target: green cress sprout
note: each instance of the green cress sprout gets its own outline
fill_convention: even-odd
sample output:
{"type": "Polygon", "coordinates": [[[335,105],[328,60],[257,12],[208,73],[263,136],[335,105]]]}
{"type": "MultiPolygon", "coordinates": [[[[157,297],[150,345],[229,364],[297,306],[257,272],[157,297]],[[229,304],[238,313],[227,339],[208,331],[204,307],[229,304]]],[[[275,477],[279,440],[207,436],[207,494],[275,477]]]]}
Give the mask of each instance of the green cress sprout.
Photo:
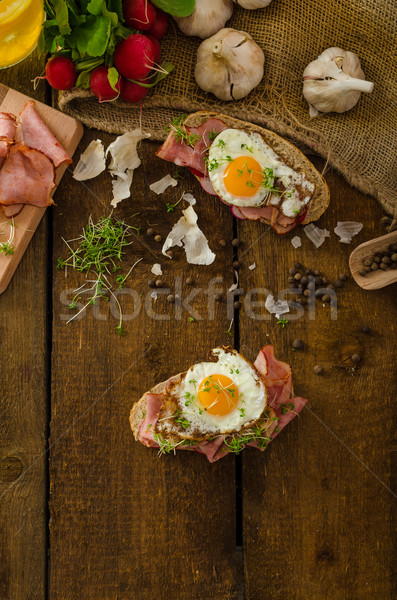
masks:
{"type": "Polygon", "coordinates": [[[197,134],[190,134],[184,125],[184,122],[186,115],[184,114],[179,117],[175,119],[165,128],[165,132],[168,133],[172,131],[175,137],[178,142],[185,142],[189,146],[194,147],[197,141],[201,139],[201,136],[197,134]]]}
{"type": "Polygon", "coordinates": [[[0,243],[0,254],[4,254],[4,256],[14,255],[14,246],[12,242],[13,242],[15,233],[15,229],[16,225],[15,224],[13,216],[10,221],[7,221],[1,224],[3,225],[5,224],[10,226],[10,232],[8,240],[0,243]]]}
{"type": "MultiPolygon", "coordinates": [[[[67,241],[62,238],[69,250],[67,259],[58,258],[57,269],[66,269],[70,267],[81,272],[94,274],[94,279],[86,279],[82,286],[75,290],[76,294],[69,305],[70,309],[76,308],[78,302],[83,294],[88,296],[88,301],[78,312],[69,319],[67,323],[73,320],[90,305],[95,303],[101,298],[108,301],[110,296],[114,297],[119,313],[119,321],[116,331],[119,335],[123,335],[122,323],[123,317],[120,304],[113,290],[113,284],[110,280],[113,274],[121,269],[121,263],[126,249],[132,242],[127,240],[135,231],[139,236],[139,227],[134,227],[112,217],[112,213],[107,217],[102,217],[95,224],[91,215],[81,235],[76,238],[67,241]]],[[[142,258],[135,262],[126,275],[118,275],[115,280],[118,288],[122,288],[126,280],[134,268],[142,258]]]]}

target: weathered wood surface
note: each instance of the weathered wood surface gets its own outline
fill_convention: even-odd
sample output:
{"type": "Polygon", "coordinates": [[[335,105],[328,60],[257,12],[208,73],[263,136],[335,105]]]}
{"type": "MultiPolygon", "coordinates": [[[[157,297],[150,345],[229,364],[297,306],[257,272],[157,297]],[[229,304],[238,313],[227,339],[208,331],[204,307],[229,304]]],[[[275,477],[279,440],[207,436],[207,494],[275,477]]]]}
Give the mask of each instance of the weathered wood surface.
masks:
{"type": "MultiPolygon", "coordinates": [[[[189,322],[190,313],[183,309],[179,320],[175,316],[175,306],[167,302],[163,293],[154,302],[147,281],[155,277],[149,271],[155,262],[163,263],[164,283],[172,289],[181,277],[183,298],[196,288],[206,288],[211,277],[224,276],[224,288],[233,282],[233,269],[224,267],[231,263],[232,218],[213,200],[201,202],[198,208],[199,222],[216,248],[217,257],[212,266],[197,268],[187,265],[182,249],[178,248],[172,261],[161,255],[161,245],[145,234],[149,222],[165,238],[171,226],[180,216],[180,209],[167,213],[164,202],[178,199],[183,190],[193,189],[198,199],[202,197],[198,184],[187,174],[177,187],[160,198],[149,191],[147,185],[169,172],[169,166],[154,156],[155,145],[148,143],[142,146],[143,167],[134,176],[132,200],[123,204],[114,213],[134,225],[142,225],[142,234],[135,239],[126,256],[127,268],[143,256],[127,283],[135,297],[123,296],[124,313],[132,315],[139,301],[142,306],[136,318],[125,323],[125,336],[116,335],[117,319],[109,313],[110,307],[105,303],[98,305],[97,319],[91,309],[80,321],[66,324],[62,316],[68,313],[65,291],[81,285],[84,276],[68,271],[68,279],[58,270],[54,283],[51,449],[50,457],[51,563],[50,597],[146,600],[151,597],[195,599],[210,598],[236,599],[237,582],[234,459],[212,466],[198,454],[186,452],[160,458],[133,440],[128,419],[133,402],[154,384],[204,358],[213,345],[234,341],[224,332],[228,327],[222,304],[217,306],[213,321],[206,319],[206,301],[203,289],[195,298],[196,320],[189,322]],[[227,249],[216,246],[222,217],[222,234],[229,243],[227,249]],[[157,314],[165,314],[166,321],[151,317],[145,303],[157,314]],[[185,282],[187,276],[194,276],[196,286],[188,286],[185,282]]],[[[110,175],[106,174],[81,186],[66,173],[62,186],[63,198],[54,211],[54,267],[58,256],[65,256],[65,246],[61,240],[75,237],[86,223],[90,213],[95,219],[110,212],[110,175]]],[[[99,133],[93,132],[83,138],[81,150],[99,133]]],[[[111,136],[99,134],[107,144],[111,136]]]]}
{"type": "MultiPolygon", "coordinates": [[[[279,357],[293,366],[295,392],[309,399],[309,405],[270,446],[264,456],[254,452],[242,454],[243,524],[246,597],[250,599],[282,599],[361,600],[375,597],[389,599],[393,598],[393,529],[392,512],[396,505],[396,489],[392,477],[396,467],[393,443],[393,413],[397,391],[395,371],[396,357],[396,285],[377,291],[363,291],[351,278],[337,294],[337,319],[332,321],[329,307],[316,300],[316,311],[313,321],[306,315],[282,327],[274,316],[264,321],[254,321],[242,313],[240,321],[240,349],[251,359],[263,343],[274,343],[279,357]],[[292,351],[292,343],[298,337],[306,343],[303,351],[292,351]],[[348,358],[356,351],[364,358],[358,367],[348,358]],[[324,376],[314,375],[313,368],[317,363],[324,367],[324,376]],[[367,325],[373,331],[368,335],[361,331],[367,325]]],[[[287,288],[288,269],[298,261],[310,268],[321,270],[330,281],[335,281],[340,273],[348,273],[348,255],[361,241],[378,236],[386,231],[380,222],[382,211],[375,201],[352,189],[333,171],[325,174],[331,190],[331,205],[317,224],[331,231],[331,237],[317,250],[301,231],[302,247],[294,251],[289,237],[282,239],[270,231],[257,244],[258,230],[255,224],[239,223],[239,234],[243,242],[240,252],[246,265],[256,262],[257,268],[253,271],[241,268],[241,286],[246,290],[264,287],[276,294],[287,288]],[[333,231],[338,220],[358,220],[364,222],[364,230],[348,245],[341,244],[333,231]]],[[[267,311],[256,309],[262,316],[267,311]]]]}
{"type": "MultiPolygon", "coordinates": [[[[48,214],[40,225],[11,284],[1,298],[2,370],[0,484],[1,599],[159,599],[194,600],[203,598],[241,600],[306,599],[359,600],[375,597],[390,600],[397,594],[393,584],[392,510],[395,506],[393,471],[392,409],[396,395],[395,372],[396,286],[373,292],[363,291],[350,280],[338,295],[338,318],[332,322],[328,308],[317,303],[315,319],[301,318],[281,327],[274,318],[254,320],[243,307],[230,337],[225,293],[233,281],[231,240],[237,227],[239,239],[240,281],[244,299],[250,289],[263,287],[276,293],[287,287],[287,270],[296,260],[324,271],[331,280],[347,269],[349,252],[362,241],[386,232],[380,221],[382,211],[375,201],[351,189],[337,173],[327,172],[332,194],[331,207],[318,224],[332,230],[338,220],[363,220],[365,228],[349,247],[340,244],[335,234],[317,251],[301,231],[303,247],[295,251],[290,242],[295,232],[282,239],[256,223],[233,223],[228,208],[202,193],[194,178],[186,172],[178,187],[157,198],[147,186],[172,169],[154,156],[156,145],[146,141],[142,146],[143,165],[134,177],[132,202],[124,201],[114,214],[143,229],[127,252],[125,266],[142,257],[128,281],[129,294],[121,297],[126,316],[124,337],[116,334],[117,319],[114,303],[93,306],[80,320],[66,324],[73,290],[84,282],[81,274],[56,270],[57,258],[67,253],[61,238],[75,238],[92,214],[95,219],[110,212],[111,187],[108,173],[81,185],[67,171],[57,192],[57,206],[51,209],[53,231],[48,229],[48,214]],[[274,343],[279,357],[293,364],[295,392],[311,399],[307,409],[262,453],[249,449],[238,458],[230,456],[211,466],[204,457],[188,452],[160,458],[134,441],[127,421],[131,405],[152,385],[206,357],[208,349],[220,344],[234,344],[251,361],[264,343],[274,343]],[[193,191],[198,200],[199,223],[218,257],[211,267],[187,266],[182,249],[176,249],[173,262],[161,256],[161,246],[144,233],[150,223],[164,237],[180,215],[180,206],[168,214],[164,203],[177,201],[182,190],[193,191]],[[153,301],[147,283],[154,262],[163,263],[165,284],[173,291],[181,276],[182,298],[202,288],[190,301],[197,315],[182,308],[180,318],[163,294],[153,301]],[[46,491],[46,401],[51,389],[50,490],[46,491]],[[223,300],[215,305],[214,318],[209,318],[206,291],[212,278],[223,279],[216,284],[223,292],[223,300]],[[338,356],[343,347],[360,349],[364,358],[355,370],[341,365],[338,356]],[[50,500],[49,587],[46,591],[46,500],[50,500]],[[298,337],[306,341],[305,351],[291,352],[292,340],[298,337]],[[243,546],[244,577],[235,544],[243,546]],[[315,363],[325,366],[322,378],[313,373],[315,363]],[[47,345],[52,338],[52,363],[50,369],[47,345]],[[187,276],[194,276],[195,286],[186,286],[187,276]],[[369,336],[360,331],[366,324],[373,330],[369,336]],[[169,317],[159,321],[150,309],[169,317]],[[218,243],[221,237],[228,242],[224,249],[218,243]]],[[[41,69],[33,59],[14,70],[1,72],[1,82],[31,94],[30,80],[41,69]]],[[[101,137],[107,145],[113,137],[94,131],[86,133],[74,160],[92,139],[101,137]]],[[[262,307],[252,310],[268,318],[262,307]]]]}
{"type": "MultiPolygon", "coordinates": [[[[48,385],[47,372],[48,355],[47,338],[49,331],[47,325],[49,260],[48,255],[48,221],[45,217],[40,224],[19,266],[18,273],[0,299],[1,322],[0,327],[0,359],[1,363],[0,410],[0,599],[5,600],[40,600],[45,597],[46,581],[46,520],[47,493],[46,484],[47,402],[48,385]]],[[[25,62],[13,68],[0,71],[0,82],[44,102],[45,91],[44,83],[34,92],[31,79],[42,70],[43,64],[34,53],[25,62]]]]}

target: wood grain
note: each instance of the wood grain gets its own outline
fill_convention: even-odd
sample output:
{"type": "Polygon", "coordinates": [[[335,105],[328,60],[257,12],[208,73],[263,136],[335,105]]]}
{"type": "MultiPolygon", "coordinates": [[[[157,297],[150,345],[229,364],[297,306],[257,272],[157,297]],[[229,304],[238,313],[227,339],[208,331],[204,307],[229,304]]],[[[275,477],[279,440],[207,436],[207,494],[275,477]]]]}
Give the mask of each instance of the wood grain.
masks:
{"type": "MultiPolygon", "coordinates": [[[[204,598],[237,599],[237,578],[235,507],[235,462],[233,456],[212,466],[199,454],[184,452],[159,458],[156,451],[148,449],[134,441],[128,420],[131,405],[156,383],[206,358],[208,350],[218,344],[234,343],[226,331],[229,325],[224,302],[216,304],[214,318],[209,320],[205,292],[211,279],[217,276],[224,282],[217,285],[225,290],[232,284],[231,252],[232,220],[229,211],[219,203],[204,196],[199,185],[187,171],[178,186],[157,197],[147,187],[170,171],[170,166],[154,156],[157,146],[147,141],[140,149],[144,164],[134,176],[131,200],[124,201],[114,214],[133,225],[142,225],[142,234],[134,239],[125,259],[125,272],[139,258],[143,257],[128,280],[129,295],[122,298],[125,313],[132,317],[138,302],[142,305],[138,315],[125,322],[125,336],[115,335],[117,319],[109,313],[110,305],[103,303],[76,322],[65,324],[72,289],[82,284],[83,274],[56,272],[53,300],[52,411],[50,453],[51,566],[50,597],[66,600],[78,598],[127,599],[170,598],[184,600],[200,600],[204,598]],[[150,224],[163,238],[181,215],[181,205],[167,214],[165,202],[177,202],[183,190],[192,191],[198,200],[199,225],[205,232],[217,256],[213,265],[204,268],[187,265],[183,250],[177,248],[172,261],[161,255],[161,245],[144,233],[150,224]],[[196,314],[182,310],[180,316],[159,290],[158,300],[152,300],[148,280],[155,277],[149,271],[155,262],[162,263],[164,274],[162,278],[171,291],[181,282],[181,297],[186,301],[190,294],[196,314]],[[220,232],[229,245],[224,249],[218,245],[220,232]],[[188,276],[194,277],[194,286],[188,286],[185,281],[188,276]],[[166,315],[159,321],[154,315],[166,315]]],[[[95,219],[110,212],[110,175],[105,173],[85,186],[78,185],[66,174],[63,181],[62,196],[54,213],[54,267],[58,256],[65,256],[65,247],[61,240],[75,237],[85,225],[90,213],[95,219]]],[[[100,137],[107,145],[114,137],[93,131],[85,135],[76,155],[94,138],[100,137]]]]}
{"type": "MultiPolygon", "coordinates": [[[[7,255],[0,254],[0,294],[6,289],[33,235],[45,212],[45,208],[25,205],[20,213],[13,219],[14,227],[14,234],[13,243],[14,251],[12,255],[7,255]]],[[[72,156],[83,134],[83,127],[77,120],[40,102],[35,102],[35,109],[45,123],[70,155],[72,156]]],[[[19,114],[31,97],[9,88],[0,85],[0,112],[8,112],[15,115],[19,114]]],[[[9,228],[8,223],[13,221],[6,217],[1,210],[2,222],[2,230],[0,234],[0,241],[7,241],[9,234],[9,228]]],[[[66,169],[66,165],[60,165],[56,170],[55,181],[58,186],[66,169]]]]}
{"type": "MultiPolygon", "coordinates": [[[[395,365],[396,357],[396,323],[395,286],[372,292],[363,291],[350,279],[337,296],[337,320],[331,320],[330,306],[317,301],[314,319],[286,317],[290,321],[284,328],[262,308],[254,311],[266,320],[255,320],[242,311],[240,319],[240,351],[252,359],[263,344],[274,343],[279,358],[293,365],[295,392],[309,399],[308,406],[269,447],[264,455],[249,450],[242,454],[243,522],[243,538],[246,596],[249,600],[284,599],[359,600],[376,597],[390,600],[394,597],[392,561],[393,543],[391,523],[396,497],[390,490],[395,464],[393,449],[393,406],[396,395],[395,365]],[[301,338],[306,345],[303,351],[291,351],[294,338],[301,338]],[[326,369],[323,376],[315,376],[312,369],[318,363],[326,369]],[[357,367],[350,357],[356,351],[363,357],[357,367]],[[364,325],[371,328],[371,334],[361,332],[364,325]]],[[[380,222],[382,211],[375,201],[350,188],[335,172],[328,171],[326,177],[331,189],[331,205],[318,224],[331,230],[331,237],[317,251],[301,230],[302,247],[295,251],[290,242],[296,231],[282,238],[269,231],[258,241],[259,227],[254,223],[240,222],[238,226],[244,265],[240,272],[240,282],[245,291],[255,288],[265,288],[277,293],[287,288],[288,270],[297,260],[310,268],[321,270],[333,282],[341,272],[348,273],[348,255],[360,243],[384,232],[380,222]],[[340,243],[332,231],[338,220],[361,220],[365,227],[349,246],[340,243]],[[246,266],[254,262],[258,266],[250,272],[246,266]]]]}
{"type": "MultiPolygon", "coordinates": [[[[45,597],[47,552],[46,545],[46,443],[48,382],[46,369],[48,358],[46,338],[48,334],[46,315],[48,309],[47,294],[48,259],[47,252],[48,230],[48,219],[44,218],[22,260],[18,272],[5,293],[1,296],[0,347],[1,372],[0,421],[0,598],[6,600],[41,600],[45,597]]],[[[28,59],[16,67],[0,71],[0,82],[44,101],[44,83],[35,93],[31,83],[32,73],[38,73],[44,68],[34,52],[28,59]]]]}

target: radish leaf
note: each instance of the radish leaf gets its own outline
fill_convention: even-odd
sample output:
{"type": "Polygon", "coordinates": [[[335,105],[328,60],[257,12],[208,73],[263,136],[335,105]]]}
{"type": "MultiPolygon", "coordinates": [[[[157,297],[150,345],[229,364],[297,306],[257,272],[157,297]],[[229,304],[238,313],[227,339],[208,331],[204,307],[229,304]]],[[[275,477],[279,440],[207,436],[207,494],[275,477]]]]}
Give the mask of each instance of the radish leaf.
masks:
{"type": "Polygon", "coordinates": [[[102,14],[102,9],[104,2],[104,0],[91,0],[89,4],[87,6],[87,11],[91,14],[98,16],[102,14]]]}
{"type": "Polygon", "coordinates": [[[64,35],[67,35],[71,33],[71,30],[69,24],[69,16],[68,7],[65,0],[54,0],[53,3],[55,10],[56,20],[58,24],[59,28],[59,32],[64,35]]]}
{"type": "Polygon", "coordinates": [[[110,34],[111,24],[108,18],[101,16],[97,17],[94,15],[87,17],[87,21],[74,30],[68,39],[69,44],[73,47],[73,42],[76,42],[77,47],[81,54],[85,53],[93,57],[100,56],[105,53],[110,34]]]}
{"type": "Polygon", "coordinates": [[[193,13],[195,6],[195,0],[152,0],[153,4],[165,12],[178,17],[185,17],[190,15],[193,13]]]}
{"type": "Polygon", "coordinates": [[[119,78],[119,74],[116,68],[112,67],[108,69],[108,80],[110,85],[114,91],[118,93],[119,91],[116,86],[117,83],[119,78]]]}

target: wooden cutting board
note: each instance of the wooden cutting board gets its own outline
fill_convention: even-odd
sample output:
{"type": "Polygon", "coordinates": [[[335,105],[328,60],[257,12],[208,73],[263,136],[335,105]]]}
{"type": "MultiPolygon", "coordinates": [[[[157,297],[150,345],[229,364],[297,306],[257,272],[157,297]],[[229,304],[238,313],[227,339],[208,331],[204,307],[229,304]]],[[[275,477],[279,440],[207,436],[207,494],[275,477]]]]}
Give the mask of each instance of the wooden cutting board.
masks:
{"type": "MultiPolygon", "coordinates": [[[[0,294],[6,289],[43,215],[46,209],[32,206],[25,205],[21,212],[14,219],[14,238],[12,242],[14,253],[6,255],[0,253],[0,294]]],[[[79,121],[35,100],[35,107],[38,113],[58,140],[72,157],[83,134],[83,126],[79,121]]],[[[17,115],[22,111],[27,101],[31,98],[0,84],[0,112],[7,112],[17,115]]],[[[0,242],[6,242],[9,238],[12,219],[7,218],[0,207],[0,242]]],[[[67,167],[61,164],[56,170],[56,184],[58,185],[67,167]]]]}

